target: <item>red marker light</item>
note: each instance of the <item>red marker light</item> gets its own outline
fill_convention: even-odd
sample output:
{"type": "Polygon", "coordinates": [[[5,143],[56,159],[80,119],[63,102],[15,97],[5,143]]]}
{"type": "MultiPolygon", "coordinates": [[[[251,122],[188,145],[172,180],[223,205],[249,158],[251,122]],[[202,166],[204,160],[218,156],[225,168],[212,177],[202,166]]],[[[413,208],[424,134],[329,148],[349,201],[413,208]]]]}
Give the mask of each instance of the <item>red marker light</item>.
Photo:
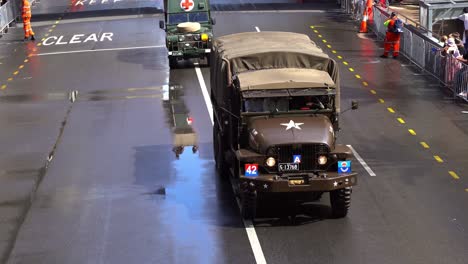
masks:
{"type": "Polygon", "coordinates": [[[194,118],[189,117],[186,119],[188,124],[191,125],[192,125],[193,119],[194,118]]]}

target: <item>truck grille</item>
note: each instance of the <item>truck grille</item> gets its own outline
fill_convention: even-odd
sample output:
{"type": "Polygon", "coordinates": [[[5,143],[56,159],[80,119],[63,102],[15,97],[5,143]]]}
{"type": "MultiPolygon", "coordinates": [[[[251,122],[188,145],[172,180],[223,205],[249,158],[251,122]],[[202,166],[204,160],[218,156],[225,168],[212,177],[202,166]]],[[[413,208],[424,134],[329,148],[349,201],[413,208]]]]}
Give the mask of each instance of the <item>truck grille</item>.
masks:
{"type": "Polygon", "coordinates": [[[330,151],[328,146],[324,144],[295,144],[291,145],[278,145],[274,146],[269,149],[269,154],[274,154],[277,158],[277,163],[293,163],[293,155],[301,155],[300,171],[310,171],[325,170],[327,165],[322,166],[318,164],[317,160],[320,155],[325,155],[328,157],[330,151]]]}

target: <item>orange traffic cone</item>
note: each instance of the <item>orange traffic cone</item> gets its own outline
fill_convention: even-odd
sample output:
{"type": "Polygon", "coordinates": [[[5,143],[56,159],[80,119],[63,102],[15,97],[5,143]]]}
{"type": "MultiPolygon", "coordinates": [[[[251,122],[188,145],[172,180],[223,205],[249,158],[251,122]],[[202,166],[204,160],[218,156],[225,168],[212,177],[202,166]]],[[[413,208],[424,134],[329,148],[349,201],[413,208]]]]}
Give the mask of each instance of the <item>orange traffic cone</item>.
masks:
{"type": "Polygon", "coordinates": [[[368,33],[367,26],[367,19],[368,21],[367,13],[365,10],[364,13],[363,20],[362,20],[359,33],[368,33]]]}

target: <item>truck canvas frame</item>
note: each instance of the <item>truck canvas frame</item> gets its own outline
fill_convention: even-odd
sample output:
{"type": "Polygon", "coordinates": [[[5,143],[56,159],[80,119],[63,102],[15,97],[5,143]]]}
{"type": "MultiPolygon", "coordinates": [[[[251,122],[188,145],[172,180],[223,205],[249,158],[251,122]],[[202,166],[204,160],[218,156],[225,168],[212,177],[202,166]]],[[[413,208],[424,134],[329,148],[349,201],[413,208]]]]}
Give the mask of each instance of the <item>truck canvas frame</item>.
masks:
{"type": "Polygon", "coordinates": [[[213,139],[217,174],[230,176],[241,199],[242,213],[244,218],[255,218],[258,196],[266,193],[290,196],[294,194],[318,198],[325,192],[329,192],[333,216],[338,217],[346,216],[349,208],[352,188],[357,182],[357,174],[353,172],[338,172],[338,163],[349,161],[353,152],[345,145],[337,144],[337,133],[339,129],[340,97],[340,82],[338,64],[321,50],[307,35],[284,32],[248,32],[223,36],[214,41],[212,50],[211,75],[211,98],[214,116],[213,139]]]}

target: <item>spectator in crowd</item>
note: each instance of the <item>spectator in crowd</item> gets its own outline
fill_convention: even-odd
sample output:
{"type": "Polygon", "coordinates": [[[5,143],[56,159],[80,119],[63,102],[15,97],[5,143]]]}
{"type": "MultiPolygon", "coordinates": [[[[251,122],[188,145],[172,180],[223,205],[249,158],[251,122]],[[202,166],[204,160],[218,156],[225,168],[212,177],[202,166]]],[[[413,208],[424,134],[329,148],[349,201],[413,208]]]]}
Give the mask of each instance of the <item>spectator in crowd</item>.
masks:
{"type": "Polygon", "coordinates": [[[447,53],[451,55],[456,58],[460,57],[461,55],[459,50],[458,49],[457,45],[455,43],[455,38],[454,40],[453,35],[449,35],[449,37],[447,41],[447,53]]]}
{"type": "Polygon", "coordinates": [[[464,28],[463,41],[465,50],[468,50],[468,9],[466,6],[463,10],[464,13],[458,17],[458,18],[464,22],[464,28]]]}
{"type": "Polygon", "coordinates": [[[455,41],[455,43],[461,55],[463,55],[467,52],[466,51],[464,47],[463,41],[460,38],[460,34],[457,32],[455,32],[451,34],[453,37],[455,41]]]}

